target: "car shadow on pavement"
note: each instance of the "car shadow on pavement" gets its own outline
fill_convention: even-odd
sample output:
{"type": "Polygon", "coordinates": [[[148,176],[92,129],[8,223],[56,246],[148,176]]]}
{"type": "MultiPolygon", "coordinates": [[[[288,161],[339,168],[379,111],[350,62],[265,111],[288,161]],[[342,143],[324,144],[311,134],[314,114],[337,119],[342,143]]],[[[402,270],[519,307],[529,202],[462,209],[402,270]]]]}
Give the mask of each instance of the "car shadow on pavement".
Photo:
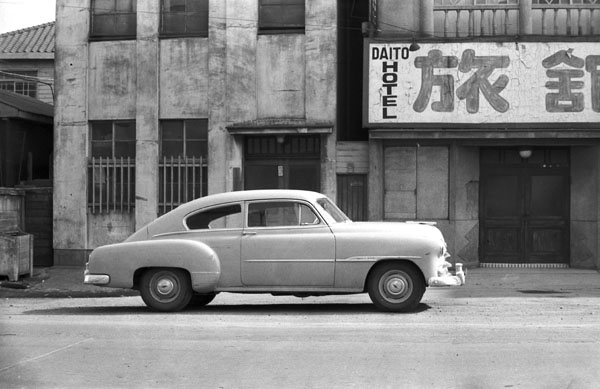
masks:
{"type": "Polygon", "coordinates": [[[353,315],[359,313],[387,314],[394,315],[399,314],[404,315],[417,314],[429,310],[430,306],[423,303],[419,304],[415,310],[403,313],[383,312],[376,309],[373,305],[368,303],[362,304],[317,304],[309,303],[307,304],[256,304],[222,305],[216,304],[203,307],[191,307],[179,312],[166,313],[153,311],[145,306],[104,306],[82,307],[67,307],[29,310],[22,313],[26,315],[122,315],[126,314],[149,315],[197,315],[201,314],[208,315],[223,315],[276,314],[281,315],[310,314],[317,315],[342,314],[353,315]]]}

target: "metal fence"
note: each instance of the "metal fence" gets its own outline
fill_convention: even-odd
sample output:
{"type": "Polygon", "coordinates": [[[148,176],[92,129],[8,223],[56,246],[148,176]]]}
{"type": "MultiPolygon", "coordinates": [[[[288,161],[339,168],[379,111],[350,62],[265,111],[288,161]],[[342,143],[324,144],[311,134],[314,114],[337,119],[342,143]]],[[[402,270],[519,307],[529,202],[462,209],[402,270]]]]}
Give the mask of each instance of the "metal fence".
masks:
{"type": "Polygon", "coordinates": [[[206,159],[201,157],[163,157],[159,164],[159,214],[163,214],[171,210],[184,203],[206,195],[207,188],[206,181],[206,172],[207,166],[206,159]]]}
{"type": "MultiPolygon", "coordinates": [[[[89,163],[89,186],[88,206],[92,214],[113,212],[126,213],[134,212],[135,207],[135,160],[131,158],[92,157],[89,163]]],[[[159,186],[158,213],[163,214],[186,202],[206,195],[207,190],[206,179],[207,168],[206,159],[201,157],[165,157],[159,161],[159,186]]]]}
{"type": "Polygon", "coordinates": [[[135,160],[131,158],[92,157],[89,164],[89,170],[90,184],[88,200],[88,204],[92,213],[125,212],[129,213],[134,209],[135,203],[135,160]]]}

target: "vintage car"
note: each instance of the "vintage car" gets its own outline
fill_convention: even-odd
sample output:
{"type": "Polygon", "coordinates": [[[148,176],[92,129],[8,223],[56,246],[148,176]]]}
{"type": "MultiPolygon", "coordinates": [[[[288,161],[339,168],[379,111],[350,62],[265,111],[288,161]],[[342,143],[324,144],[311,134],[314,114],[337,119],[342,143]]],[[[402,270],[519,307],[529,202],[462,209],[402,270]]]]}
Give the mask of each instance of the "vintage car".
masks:
{"type": "Polygon", "coordinates": [[[110,287],[138,289],[145,304],[156,311],[178,311],[189,305],[207,305],[219,292],[250,293],[270,293],[274,295],[315,296],[368,292],[375,306],[384,311],[411,311],[418,305],[427,286],[462,285],[465,276],[457,264],[457,275],[452,275],[448,270],[446,243],[440,231],[431,224],[391,222],[353,222],[329,199],[320,193],[295,190],[257,190],[225,193],[207,196],[184,204],[157,219],[133,234],[122,243],[97,247],[90,255],[84,275],[84,283],[110,287]]]}

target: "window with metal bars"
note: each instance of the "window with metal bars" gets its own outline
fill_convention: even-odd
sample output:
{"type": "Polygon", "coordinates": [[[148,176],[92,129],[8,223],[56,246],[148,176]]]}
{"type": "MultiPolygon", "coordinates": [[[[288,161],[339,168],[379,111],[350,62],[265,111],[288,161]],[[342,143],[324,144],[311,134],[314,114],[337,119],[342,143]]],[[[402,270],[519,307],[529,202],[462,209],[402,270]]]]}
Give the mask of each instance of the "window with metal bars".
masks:
{"type": "Polygon", "coordinates": [[[88,168],[88,180],[89,184],[88,197],[88,207],[92,213],[127,212],[132,212],[135,205],[135,121],[99,121],[90,123],[91,133],[91,156],[88,168]]]}
{"type": "Polygon", "coordinates": [[[163,214],[175,208],[181,204],[206,195],[208,187],[207,182],[208,125],[208,121],[204,119],[195,119],[191,120],[161,120],[161,158],[159,164],[159,213],[163,214]]]}

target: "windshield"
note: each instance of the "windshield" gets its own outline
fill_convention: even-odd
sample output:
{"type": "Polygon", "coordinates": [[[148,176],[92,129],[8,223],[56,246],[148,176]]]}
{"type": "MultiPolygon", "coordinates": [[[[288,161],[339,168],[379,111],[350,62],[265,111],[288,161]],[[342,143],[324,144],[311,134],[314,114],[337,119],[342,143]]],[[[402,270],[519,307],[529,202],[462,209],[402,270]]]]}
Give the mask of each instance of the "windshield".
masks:
{"type": "Polygon", "coordinates": [[[338,223],[350,222],[351,221],[330,199],[326,198],[321,198],[316,201],[319,206],[320,206],[321,210],[329,215],[338,223]]]}

